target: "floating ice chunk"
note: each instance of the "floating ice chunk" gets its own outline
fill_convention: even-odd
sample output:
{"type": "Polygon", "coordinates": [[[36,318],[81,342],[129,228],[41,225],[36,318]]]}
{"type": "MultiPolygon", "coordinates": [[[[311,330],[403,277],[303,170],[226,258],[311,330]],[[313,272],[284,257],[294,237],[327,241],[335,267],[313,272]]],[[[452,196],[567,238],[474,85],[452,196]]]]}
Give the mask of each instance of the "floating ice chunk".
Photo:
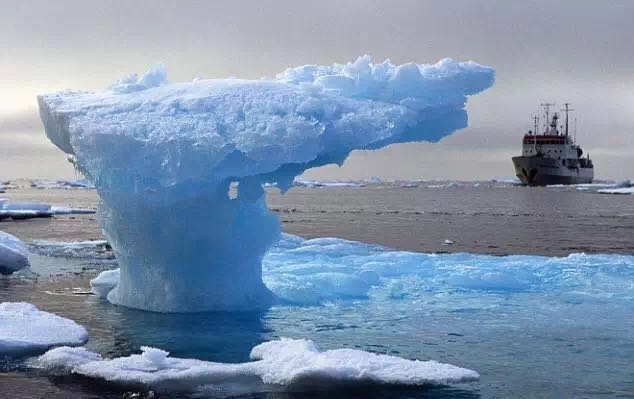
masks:
{"type": "Polygon", "coordinates": [[[0,355],[21,355],[45,351],[51,347],[65,345],[73,346],[80,345],[86,342],[88,338],[86,329],[73,321],[47,312],[41,311],[31,304],[27,303],[18,303],[2,302],[0,306],[0,355]]]}
{"type": "Polygon", "coordinates": [[[266,308],[273,298],[261,279],[261,261],[268,248],[279,238],[280,228],[277,218],[266,211],[263,183],[274,184],[286,191],[306,169],[334,163],[342,164],[352,150],[381,148],[390,144],[417,141],[436,141],[467,125],[466,98],[493,85],[494,71],[489,67],[446,59],[432,65],[373,63],[367,55],[345,65],[319,66],[311,65],[288,69],[272,80],[219,79],[167,84],[164,66],[155,67],[140,78],[134,74],[121,80],[103,93],[67,92],[38,96],[40,114],[49,140],[74,158],[74,165],[94,182],[100,197],[100,222],[121,267],[120,284],[108,295],[112,301],[126,306],[162,312],[266,308]],[[232,183],[238,183],[236,197],[228,196],[232,183]]]}
{"type": "Polygon", "coordinates": [[[42,217],[50,217],[54,215],[81,214],[93,214],[97,212],[93,209],[75,208],[59,206],[51,206],[50,204],[29,202],[10,202],[7,200],[3,200],[0,204],[0,219],[9,217],[15,219],[24,219],[42,217]]]}
{"type": "Polygon", "coordinates": [[[60,206],[51,206],[51,214],[55,215],[59,215],[82,214],[94,214],[97,212],[93,209],[81,208],[66,207],[60,206]]]}
{"type": "Polygon", "coordinates": [[[626,195],[630,195],[634,194],[634,187],[620,187],[622,188],[603,189],[599,189],[598,192],[604,194],[615,194],[626,195]]]}
{"type": "Polygon", "coordinates": [[[105,271],[101,273],[90,281],[91,290],[96,296],[100,298],[105,299],[110,291],[115,288],[119,281],[120,275],[120,270],[118,269],[111,270],[105,271]]]}
{"type": "Polygon", "coordinates": [[[0,231],[0,274],[9,274],[27,267],[29,264],[28,258],[29,252],[24,243],[13,235],[0,231]]]}
{"type": "Polygon", "coordinates": [[[0,220],[6,218],[21,219],[25,219],[39,217],[51,217],[50,205],[39,203],[13,203],[6,199],[0,199],[0,220]]]}
{"type": "Polygon", "coordinates": [[[307,384],[354,384],[429,385],[458,383],[476,381],[479,377],[477,372],[447,364],[430,361],[411,360],[352,349],[340,349],[321,352],[311,340],[281,338],[281,340],[266,342],[253,348],[250,355],[252,362],[232,364],[210,362],[193,359],[182,359],[169,357],[167,352],[154,348],[142,347],[143,354],[101,361],[99,355],[79,349],[63,348],[52,349],[31,364],[37,367],[57,369],[67,368],[78,374],[126,385],[144,385],[154,389],[173,390],[188,390],[201,385],[237,382],[244,384],[302,385],[307,384]]]}
{"type": "Polygon", "coordinates": [[[44,256],[70,258],[83,259],[111,259],[113,256],[111,249],[107,241],[101,240],[76,241],[72,242],[35,240],[31,243],[30,247],[33,252],[44,256]]]}
{"type": "Polygon", "coordinates": [[[5,202],[2,208],[3,211],[27,211],[40,212],[44,214],[50,214],[51,206],[50,204],[31,202],[5,202]]]}
{"type": "Polygon", "coordinates": [[[29,366],[36,368],[58,371],[72,371],[72,369],[78,366],[89,362],[102,360],[101,355],[90,351],[83,347],[74,347],[62,346],[50,350],[38,357],[33,359],[29,362],[29,366]]]}
{"type": "Polygon", "coordinates": [[[30,180],[30,185],[32,188],[43,189],[83,189],[94,188],[94,185],[89,181],[85,179],[73,180],[66,180],[62,179],[56,180],[42,179],[30,180]]]}
{"type": "Polygon", "coordinates": [[[333,187],[349,187],[356,188],[363,187],[366,185],[358,182],[348,181],[327,181],[309,180],[305,180],[297,179],[294,181],[294,185],[300,187],[316,188],[333,187]]]}
{"type": "Polygon", "coordinates": [[[409,360],[393,356],[377,354],[355,349],[340,349],[321,352],[311,340],[280,339],[282,340],[266,342],[252,349],[251,358],[255,360],[261,359],[264,367],[260,366],[259,374],[263,381],[270,384],[290,385],[296,383],[370,383],[410,385],[444,384],[476,381],[480,376],[474,371],[432,361],[409,360]]]}

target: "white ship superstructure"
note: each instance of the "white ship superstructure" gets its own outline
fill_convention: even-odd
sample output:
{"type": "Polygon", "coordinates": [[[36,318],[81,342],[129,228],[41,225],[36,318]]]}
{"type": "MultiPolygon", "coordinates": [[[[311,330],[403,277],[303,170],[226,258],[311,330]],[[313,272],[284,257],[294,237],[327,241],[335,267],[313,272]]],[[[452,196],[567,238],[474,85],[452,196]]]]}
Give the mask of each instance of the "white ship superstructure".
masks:
{"type": "Polygon", "coordinates": [[[565,126],[558,127],[559,116],[556,112],[550,115],[550,108],[553,104],[541,104],[544,108],[545,125],[541,134],[537,133],[539,126],[539,118],[534,116],[534,129],[529,131],[523,138],[522,155],[512,158],[514,164],[516,176],[526,185],[577,184],[592,182],[594,175],[594,167],[589,155],[583,156],[583,150],[576,144],[575,140],[569,133],[569,114],[572,110],[567,102],[563,110],[565,114],[565,126]]]}

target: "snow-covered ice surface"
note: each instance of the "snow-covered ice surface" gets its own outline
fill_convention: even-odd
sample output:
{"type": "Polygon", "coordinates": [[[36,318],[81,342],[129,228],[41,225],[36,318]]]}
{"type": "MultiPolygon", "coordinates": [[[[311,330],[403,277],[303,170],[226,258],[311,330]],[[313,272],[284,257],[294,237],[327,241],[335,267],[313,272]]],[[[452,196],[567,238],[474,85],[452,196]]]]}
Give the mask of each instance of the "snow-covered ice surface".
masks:
{"type": "Polygon", "coordinates": [[[244,385],[254,384],[258,388],[262,384],[289,386],[296,385],[319,385],[332,387],[341,384],[349,385],[353,384],[428,385],[458,383],[476,381],[480,376],[474,371],[434,361],[410,360],[392,356],[351,349],[328,350],[322,353],[311,340],[282,338],[257,345],[251,352],[251,362],[231,364],[170,357],[168,352],[153,347],[142,347],[142,353],[113,359],[101,359],[100,355],[87,351],[83,348],[72,348],[64,347],[53,349],[32,362],[32,366],[54,370],[65,369],[88,377],[97,378],[125,385],[142,385],[153,389],[172,390],[192,389],[201,385],[236,383],[244,385]]]}
{"type": "Polygon", "coordinates": [[[10,274],[26,267],[30,264],[28,259],[29,251],[26,246],[21,240],[14,236],[0,230],[0,274],[10,274]]]}
{"type": "Polygon", "coordinates": [[[47,312],[41,311],[29,303],[20,303],[2,302],[0,306],[0,356],[18,356],[31,354],[46,351],[49,347],[67,345],[72,346],[81,345],[87,341],[88,337],[86,329],[73,321],[47,312]]]}
{"type": "Polygon", "coordinates": [[[261,260],[268,248],[279,238],[279,222],[266,208],[262,184],[274,184],[284,191],[292,186],[294,178],[310,168],[335,163],[341,164],[354,149],[376,149],[395,143],[438,140],[467,125],[466,98],[492,86],[495,72],[489,67],[446,59],[432,65],[373,63],[367,55],[351,63],[328,66],[307,65],[286,70],[273,79],[252,80],[220,79],[167,84],[165,66],[155,67],[142,76],[130,75],[101,93],[65,92],[38,96],[40,113],[48,139],[73,158],[74,165],[94,183],[100,197],[99,220],[121,267],[121,281],[108,299],[129,307],[161,312],[267,308],[273,298],[261,280],[261,260]],[[235,199],[228,194],[232,183],[238,183],[235,199]]]}

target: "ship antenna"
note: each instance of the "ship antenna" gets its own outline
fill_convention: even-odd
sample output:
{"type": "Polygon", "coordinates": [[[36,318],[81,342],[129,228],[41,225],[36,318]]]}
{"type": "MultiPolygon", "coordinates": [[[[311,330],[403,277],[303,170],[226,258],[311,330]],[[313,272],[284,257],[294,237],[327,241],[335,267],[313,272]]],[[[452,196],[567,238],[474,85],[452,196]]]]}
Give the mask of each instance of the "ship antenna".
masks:
{"type": "Polygon", "coordinates": [[[537,144],[537,132],[539,120],[539,116],[534,114],[532,118],[534,122],[534,128],[533,132],[534,136],[534,152],[536,155],[537,151],[536,152],[537,144]]]}
{"type": "Polygon", "coordinates": [[[573,109],[569,108],[570,103],[564,103],[565,107],[565,108],[561,110],[564,111],[566,116],[565,121],[565,135],[568,136],[569,134],[569,112],[574,111],[573,109]]]}
{"type": "Polygon", "coordinates": [[[541,103],[543,104],[539,104],[544,108],[545,116],[545,133],[548,133],[549,127],[549,117],[550,107],[556,105],[553,103],[541,103]]]}

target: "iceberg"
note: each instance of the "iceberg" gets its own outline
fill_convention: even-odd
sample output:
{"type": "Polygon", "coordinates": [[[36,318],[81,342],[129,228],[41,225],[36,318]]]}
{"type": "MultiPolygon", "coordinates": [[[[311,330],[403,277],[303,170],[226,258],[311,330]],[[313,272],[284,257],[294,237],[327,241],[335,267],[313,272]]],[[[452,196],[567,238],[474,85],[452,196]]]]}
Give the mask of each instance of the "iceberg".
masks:
{"type": "Polygon", "coordinates": [[[16,237],[10,234],[0,231],[0,274],[10,274],[29,266],[29,259],[28,261],[29,252],[25,244],[16,237]]]}
{"type": "Polygon", "coordinates": [[[287,386],[325,384],[329,386],[340,384],[351,385],[383,384],[416,386],[471,382],[480,379],[475,371],[433,361],[412,360],[353,349],[341,349],[322,351],[311,340],[281,338],[280,340],[265,342],[253,348],[250,355],[252,362],[240,363],[221,363],[192,359],[171,358],[168,352],[153,347],[141,347],[142,353],[113,359],[102,359],[100,355],[81,348],[62,347],[51,350],[32,362],[31,366],[52,370],[69,370],[77,374],[129,386],[143,386],[154,389],[171,391],[178,390],[190,390],[202,385],[237,383],[256,386],[261,384],[287,386]]]}
{"type": "Polygon", "coordinates": [[[342,164],[352,150],[377,149],[391,144],[418,141],[435,141],[467,125],[466,98],[492,86],[495,72],[488,66],[445,59],[433,65],[373,63],[367,55],[349,63],[326,66],[308,65],[288,69],[271,79],[252,80],[230,79],[197,80],[184,83],[168,83],[164,66],[156,66],[143,76],[128,76],[101,93],[69,91],[38,96],[40,114],[48,139],[71,157],[76,168],[93,182],[100,197],[98,219],[121,267],[119,284],[107,295],[110,302],[134,308],[164,312],[185,312],[211,310],[241,310],[267,308],[274,298],[262,281],[262,256],[280,236],[279,221],[266,208],[263,185],[274,185],[286,191],[306,169],[333,163],[342,164]],[[230,188],[237,186],[236,195],[230,195],[230,188]]]}
{"type": "Polygon", "coordinates": [[[43,352],[54,346],[75,346],[84,344],[88,338],[87,330],[73,321],[50,313],[38,310],[34,305],[27,303],[20,303],[2,302],[0,306],[0,356],[16,356],[43,352]]]}

